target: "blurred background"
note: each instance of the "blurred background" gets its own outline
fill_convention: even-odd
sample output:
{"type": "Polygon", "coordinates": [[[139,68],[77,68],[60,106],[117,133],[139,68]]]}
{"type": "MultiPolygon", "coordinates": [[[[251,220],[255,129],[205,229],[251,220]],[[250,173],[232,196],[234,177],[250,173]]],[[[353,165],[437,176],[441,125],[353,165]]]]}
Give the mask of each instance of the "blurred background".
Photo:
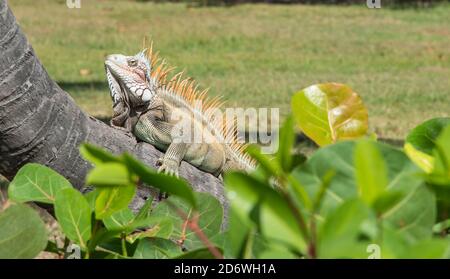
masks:
{"type": "Polygon", "coordinates": [[[290,111],[290,95],[303,88],[320,82],[338,82],[348,84],[361,96],[369,109],[370,129],[382,138],[395,140],[404,138],[408,131],[426,118],[450,115],[450,1],[431,1],[381,0],[381,9],[369,9],[365,1],[295,1],[285,0],[269,1],[215,0],[181,1],[81,0],[81,8],[68,8],[65,0],[8,0],[9,4],[35,50],[52,78],[73,97],[83,110],[96,117],[106,120],[111,116],[111,102],[104,72],[103,60],[106,55],[114,53],[134,54],[140,51],[144,35],[154,40],[154,47],[172,65],[194,77],[203,88],[210,87],[210,95],[223,95],[228,106],[251,107],[279,107],[283,117],[290,111]]]}

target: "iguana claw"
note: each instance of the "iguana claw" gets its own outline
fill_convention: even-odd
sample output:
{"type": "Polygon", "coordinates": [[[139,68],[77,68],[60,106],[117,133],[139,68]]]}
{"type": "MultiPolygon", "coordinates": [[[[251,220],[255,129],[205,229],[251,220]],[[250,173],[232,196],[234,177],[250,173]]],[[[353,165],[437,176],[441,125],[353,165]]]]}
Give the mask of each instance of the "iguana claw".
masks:
{"type": "Polygon", "coordinates": [[[176,161],[168,159],[161,158],[157,160],[157,165],[161,165],[160,166],[158,169],[158,173],[160,173],[162,172],[166,174],[171,175],[178,177],[179,177],[178,169],[178,165],[179,165],[176,161]]]}

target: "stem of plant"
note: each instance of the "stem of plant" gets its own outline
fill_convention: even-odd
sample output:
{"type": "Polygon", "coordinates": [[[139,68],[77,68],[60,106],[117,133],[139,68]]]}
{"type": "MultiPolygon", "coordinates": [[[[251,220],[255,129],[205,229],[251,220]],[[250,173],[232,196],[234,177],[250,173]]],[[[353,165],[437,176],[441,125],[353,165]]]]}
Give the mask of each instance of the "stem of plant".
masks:
{"type": "Polygon", "coordinates": [[[122,233],[121,236],[122,253],[122,254],[124,257],[128,257],[126,245],[126,234],[122,233]]]}
{"type": "Polygon", "coordinates": [[[309,257],[313,259],[317,258],[316,236],[316,226],[315,217],[313,216],[311,217],[310,226],[310,236],[308,246],[308,253],[309,257]]]}
{"type": "Polygon", "coordinates": [[[95,250],[95,247],[91,247],[92,245],[92,241],[95,237],[98,231],[98,229],[100,225],[100,221],[98,220],[96,220],[93,227],[91,237],[90,243],[89,241],[87,247],[86,256],[90,257],[89,256],[89,254],[90,252],[95,250]]]}
{"type": "Polygon", "coordinates": [[[292,200],[288,194],[284,191],[282,191],[282,193],[284,197],[287,202],[287,204],[297,220],[298,226],[299,224],[300,231],[302,234],[305,240],[309,240],[310,237],[306,223],[302,214],[297,208],[292,200]]]}

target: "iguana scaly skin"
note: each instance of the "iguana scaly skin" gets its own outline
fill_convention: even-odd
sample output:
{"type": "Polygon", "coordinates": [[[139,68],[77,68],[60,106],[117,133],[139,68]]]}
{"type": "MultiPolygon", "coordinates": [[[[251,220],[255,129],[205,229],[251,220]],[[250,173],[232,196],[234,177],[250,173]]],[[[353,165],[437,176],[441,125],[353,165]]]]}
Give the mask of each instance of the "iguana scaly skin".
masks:
{"type": "Polygon", "coordinates": [[[159,171],[178,176],[179,163],[184,160],[204,171],[218,176],[229,169],[238,169],[248,171],[254,169],[254,164],[250,157],[244,153],[245,144],[238,142],[234,125],[230,125],[230,121],[216,120],[212,117],[214,110],[220,107],[221,103],[218,98],[212,99],[206,98],[206,90],[200,92],[192,79],[182,79],[182,73],[175,75],[167,82],[167,76],[172,71],[165,62],[161,62],[150,46],[132,57],[119,54],[109,55],[105,62],[106,74],[113,102],[113,117],[111,121],[112,126],[130,131],[139,139],[148,143],[165,152],[164,156],[159,159],[159,171]],[[201,135],[195,141],[193,135],[201,135]],[[190,128],[190,133],[185,133],[186,128],[190,128]],[[186,140],[186,134],[189,134],[189,140],[186,140]],[[201,101],[202,107],[196,106],[201,101]]]}

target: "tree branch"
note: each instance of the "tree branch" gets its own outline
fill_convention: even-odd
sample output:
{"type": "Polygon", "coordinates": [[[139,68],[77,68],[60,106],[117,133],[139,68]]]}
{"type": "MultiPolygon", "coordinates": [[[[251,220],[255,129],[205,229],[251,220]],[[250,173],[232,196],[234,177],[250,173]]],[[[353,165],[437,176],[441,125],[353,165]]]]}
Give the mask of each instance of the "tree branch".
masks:
{"type": "MultiPolygon", "coordinates": [[[[34,51],[19,27],[5,0],[0,0],[0,173],[8,179],[12,179],[20,167],[29,162],[34,162],[46,165],[57,171],[68,179],[79,190],[83,189],[85,175],[92,166],[80,156],[78,148],[81,143],[86,142],[100,146],[115,154],[128,152],[151,167],[155,167],[156,160],[163,155],[151,145],[136,141],[135,137],[113,128],[81,111],[70,96],[59,87],[49,76],[37,57],[34,51]]],[[[209,192],[220,200],[226,212],[227,205],[221,180],[212,175],[201,171],[186,162],[182,162],[180,169],[180,176],[186,179],[196,191],[209,192]]],[[[151,193],[148,188],[140,188],[136,197],[132,204],[133,209],[140,208],[151,193]]]]}

